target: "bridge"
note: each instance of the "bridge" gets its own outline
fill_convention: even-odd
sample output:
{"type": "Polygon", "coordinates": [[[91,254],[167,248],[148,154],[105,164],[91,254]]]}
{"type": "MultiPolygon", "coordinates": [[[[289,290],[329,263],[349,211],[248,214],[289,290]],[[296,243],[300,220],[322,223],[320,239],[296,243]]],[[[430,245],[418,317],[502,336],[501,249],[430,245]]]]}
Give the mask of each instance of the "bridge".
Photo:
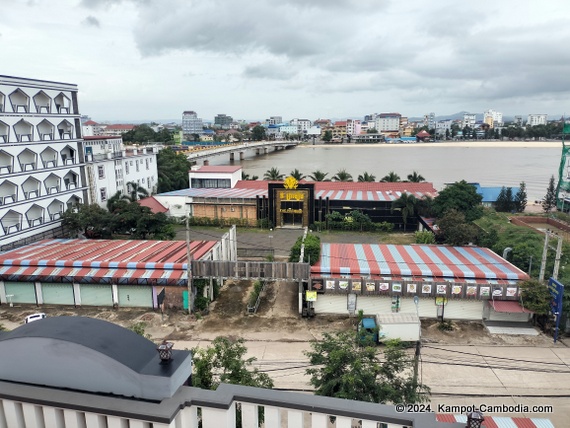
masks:
{"type": "Polygon", "coordinates": [[[267,154],[270,151],[275,151],[293,148],[301,143],[298,141],[263,141],[259,142],[244,142],[229,144],[221,146],[200,148],[184,152],[190,162],[196,163],[201,160],[203,160],[205,165],[209,164],[207,158],[220,155],[229,154],[230,161],[235,160],[235,154],[239,153],[239,159],[243,159],[247,150],[255,151],[255,155],[267,154]]]}

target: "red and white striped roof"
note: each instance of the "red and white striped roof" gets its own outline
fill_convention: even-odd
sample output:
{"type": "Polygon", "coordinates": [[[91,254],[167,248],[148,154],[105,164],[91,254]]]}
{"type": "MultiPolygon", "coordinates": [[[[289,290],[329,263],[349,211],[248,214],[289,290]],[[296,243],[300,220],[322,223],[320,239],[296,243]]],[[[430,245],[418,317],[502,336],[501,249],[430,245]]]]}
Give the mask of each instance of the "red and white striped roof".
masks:
{"type": "MultiPolygon", "coordinates": [[[[482,423],[482,428],[555,428],[550,419],[538,418],[503,417],[497,416],[489,416],[485,415],[483,425],[482,423]]],[[[441,414],[437,414],[436,418],[438,422],[457,423],[467,424],[467,419],[466,415],[441,414]]]]}
{"type": "Polygon", "coordinates": [[[320,261],[311,268],[312,276],[321,275],[329,276],[341,275],[393,277],[398,278],[404,277],[445,278],[452,278],[456,280],[510,280],[515,281],[528,279],[528,275],[487,248],[475,247],[455,247],[436,245],[411,245],[339,244],[323,243],[321,247],[320,261]]]}
{"type": "MultiPolygon", "coordinates": [[[[185,284],[187,277],[187,260],[186,243],[182,241],[153,241],[141,240],[137,241],[105,240],[54,240],[43,241],[0,254],[0,279],[8,281],[26,281],[41,280],[58,282],[60,281],[117,283],[122,284],[185,284]]],[[[217,243],[216,241],[191,241],[190,246],[192,258],[196,260],[206,258],[217,243]]]]}

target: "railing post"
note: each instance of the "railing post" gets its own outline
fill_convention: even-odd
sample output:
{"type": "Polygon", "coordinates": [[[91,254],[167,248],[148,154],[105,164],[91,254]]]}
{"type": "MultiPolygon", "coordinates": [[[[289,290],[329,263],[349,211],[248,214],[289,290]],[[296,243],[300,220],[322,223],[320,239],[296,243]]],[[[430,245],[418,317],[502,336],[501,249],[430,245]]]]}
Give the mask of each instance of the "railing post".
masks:
{"type": "Polygon", "coordinates": [[[281,427],[282,418],[281,417],[281,409],[276,407],[265,406],[264,409],[265,416],[265,421],[264,425],[267,427],[281,427]]]}
{"type": "Polygon", "coordinates": [[[295,428],[302,427],[304,426],[303,415],[303,411],[294,410],[290,409],[287,409],[288,428],[295,428]]]}
{"type": "Polygon", "coordinates": [[[242,428],[259,428],[258,411],[258,406],[253,404],[247,403],[241,403],[242,419],[242,428]]]}
{"type": "Polygon", "coordinates": [[[236,410],[236,404],[234,401],[227,410],[207,407],[202,407],[202,428],[235,428],[236,410]]]}

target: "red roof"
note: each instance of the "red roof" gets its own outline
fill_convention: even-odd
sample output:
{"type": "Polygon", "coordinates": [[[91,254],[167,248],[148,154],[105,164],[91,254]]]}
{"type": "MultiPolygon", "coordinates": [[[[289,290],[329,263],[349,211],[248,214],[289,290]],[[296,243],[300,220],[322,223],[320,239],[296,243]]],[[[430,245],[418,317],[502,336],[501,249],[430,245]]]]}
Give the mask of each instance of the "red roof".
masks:
{"type": "Polygon", "coordinates": [[[98,123],[92,120],[90,120],[86,122],[83,124],[89,126],[94,125],[98,125],[98,123]]]}
{"type": "Polygon", "coordinates": [[[334,126],[345,126],[347,125],[347,121],[338,121],[334,123],[334,126]]]}
{"type": "Polygon", "coordinates": [[[115,124],[111,125],[106,125],[106,129],[108,130],[110,129],[111,130],[115,129],[116,130],[132,130],[135,126],[136,125],[126,124],[115,124]]]}
{"type": "Polygon", "coordinates": [[[168,211],[168,209],[152,196],[151,196],[149,197],[148,197],[138,201],[139,205],[147,207],[151,209],[151,210],[154,214],[159,213],[164,213],[168,211]]]}
{"type": "Polygon", "coordinates": [[[492,300],[488,302],[491,305],[495,312],[508,313],[531,313],[533,312],[522,307],[518,301],[502,301],[492,300]]]}
{"type": "MultiPolygon", "coordinates": [[[[146,284],[150,283],[180,285],[185,284],[187,276],[187,254],[185,241],[111,240],[90,240],[80,239],[66,240],[55,239],[42,241],[7,252],[0,255],[0,279],[14,281],[36,281],[34,280],[92,282],[128,284],[146,284]]],[[[194,260],[207,259],[217,241],[191,241],[190,246],[191,253],[194,260]]]]}
{"type": "Polygon", "coordinates": [[[112,136],[106,136],[100,135],[97,135],[93,136],[86,136],[82,138],[85,140],[106,140],[111,139],[116,140],[121,138],[122,137],[112,136]]]}
{"type": "Polygon", "coordinates": [[[417,137],[427,137],[431,135],[427,132],[427,131],[423,130],[416,134],[417,137]]]}

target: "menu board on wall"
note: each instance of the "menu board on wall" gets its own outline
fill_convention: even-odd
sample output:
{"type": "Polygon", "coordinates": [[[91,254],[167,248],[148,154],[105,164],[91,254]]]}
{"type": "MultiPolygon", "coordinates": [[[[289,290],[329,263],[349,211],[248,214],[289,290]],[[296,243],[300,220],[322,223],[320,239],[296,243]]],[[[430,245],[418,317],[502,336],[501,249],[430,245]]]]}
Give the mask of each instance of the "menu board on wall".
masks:
{"type": "Polygon", "coordinates": [[[466,293],[467,296],[476,296],[477,294],[477,286],[467,286],[466,293]]]}
{"type": "Polygon", "coordinates": [[[360,292],[361,290],[361,281],[352,281],[352,291],[355,292],[360,292]]]}
{"type": "Polygon", "coordinates": [[[462,293],[462,286],[460,285],[456,285],[452,286],[452,294],[455,295],[461,295],[462,293]]]}
{"type": "Polygon", "coordinates": [[[489,297],[490,295],[490,287],[480,287],[480,297],[489,297]]]}
{"type": "Polygon", "coordinates": [[[335,290],[335,280],[327,280],[326,283],[326,289],[329,290],[335,290]]]}
{"type": "Polygon", "coordinates": [[[447,292],[447,285],[445,284],[437,284],[437,294],[441,294],[445,295],[447,292]]]}
{"type": "Polygon", "coordinates": [[[408,283],[407,286],[407,292],[410,293],[417,293],[417,284],[413,283],[408,283]]]}
{"type": "Polygon", "coordinates": [[[506,292],[506,296],[509,297],[515,297],[517,294],[517,288],[515,287],[507,287],[506,292]]]}
{"type": "Polygon", "coordinates": [[[432,285],[430,284],[423,284],[422,287],[422,294],[431,294],[432,285]]]}
{"type": "Polygon", "coordinates": [[[369,292],[375,292],[376,290],[376,286],[375,282],[367,281],[366,284],[366,291],[369,292]]]}

